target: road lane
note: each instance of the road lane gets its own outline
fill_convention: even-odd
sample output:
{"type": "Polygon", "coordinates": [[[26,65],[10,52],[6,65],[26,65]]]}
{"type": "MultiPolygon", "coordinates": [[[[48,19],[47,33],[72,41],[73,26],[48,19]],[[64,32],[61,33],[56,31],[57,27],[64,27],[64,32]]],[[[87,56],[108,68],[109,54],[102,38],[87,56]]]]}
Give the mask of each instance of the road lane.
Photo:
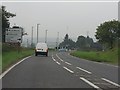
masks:
{"type": "MultiPolygon", "coordinates": [[[[100,87],[100,89],[102,88],[103,90],[105,89],[109,89],[118,90],[119,87],[120,89],[120,85],[118,84],[118,67],[115,67],[111,65],[106,64],[108,65],[103,64],[95,63],[92,61],[85,60],[74,57],[69,55],[68,53],[64,52],[59,52],[58,54],[57,52],[56,59],[58,61],[60,61],[61,58],[63,61],[62,63],[61,61],[62,65],[63,65],[74,71],[75,74],[81,78],[85,78],[83,79],[85,80],[81,79],[86,82],[86,81],[90,81],[90,83],[93,83],[91,84],[96,85],[100,87]],[[66,65],[65,62],[68,62],[72,64],[71,66],[66,65]],[[109,71],[111,70],[111,75],[109,71]],[[111,81],[111,78],[112,78],[113,81],[111,81]],[[102,78],[105,77],[104,79],[102,78]],[[110,79],[106,79],[109,78],[110,78],[110,79]],[[78,70],[79,68],[79,72],[78,70]],[[116,75],[117,77],[115,77],[116,75]]],[[[54,56],[55,58],[55,55],[54,56]]]]}
{"type": "MultiPolygon", "coordinates": [[[[99,70],[95,72],[94,71],[93,67],[95,66],[96,63],[92,64],[94,62],[90,62],[86,60],[82,60],[77,58],[72,57],[65,52],[60,53],[56,52],[50,52],[48,57],[42,56],[33,56],[24,61],[10,71],[3,79],[2,84],[3,82],[3,88],[96,88],[99,90],[103,89],[101,90],[109,89],[113,88],[117,90],[118,87],[114,86],[117,85],[117,84],[105,78],[99,76],[98,73],[98,72],[102,72],[99,70]],[[89,66],[89,64],[92,65],[94,65],[94,66],[89,66]],[[88,67],[85,66],[88,65],[88,67]]],[[[99,66],[96,65],[96,69],[100,69],[99,66]]],[[[98,64],[101,65],[103,64],[98,64]]]]}
{"type": "Polygon", "coordinates": [[[11,70],[11,71],[4,76],[2,80],[3,88],[94,88],[92,87],[74,75],[68,72],[62,67],[53,61],[51,56],[52,56],[51,52],[50,52],[48,57],[42,56],[33,56],[24,61],[11,70]]]}
{"type": "Polygon", "coordinates": [[[111,65],[109,65],[94,63],[93,61],[89,61],[87,60],[81,59],[74,57],[70,56],[68,53],[64,52],[60,53],[58,53],[58,56],[65,61],[68,61],[69,62],[74,66],[80,67],[87,70],[91,72],[97,76],[104,78],[106,78],[116,83],[120,83],[118,81],[119,78],[118,77],[118,67],[115,67],[111,65]]]}

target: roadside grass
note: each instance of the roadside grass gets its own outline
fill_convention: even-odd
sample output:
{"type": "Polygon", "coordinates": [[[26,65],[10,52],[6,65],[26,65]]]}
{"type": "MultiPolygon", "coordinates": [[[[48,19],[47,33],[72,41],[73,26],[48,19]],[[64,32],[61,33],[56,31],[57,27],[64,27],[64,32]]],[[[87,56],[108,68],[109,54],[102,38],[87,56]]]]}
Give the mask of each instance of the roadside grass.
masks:
{"type": "Polygon", "coordinates": [[[2,53],[0,51],[0,74],[2,71],[2,53]]]}
{"type": "Polygon", "coordinates": [[[0,41],[0,74],[2,71],[2,43],[0,41]]]}
{"type": "Polygon", "coordinates": [[[55,51],[55,49],[53,48],[48,48],[49,51],[55,51]]]}
{"type": "Polygon", "coordinates": [[[7,52],[4,52],[3,50],[2,57],[2,71],[4,71],[13,64],[25,57],[26,57],[33,54],[34,52],[34,50],[25,48],[22,48],[19,52],[16,50],[11,50],[7,52]]]}
{"type": "MultiPolygon", "coordinates": [[[[102,62],[114,64],[118,64],[118,55],[119,53],[120,54],[119,52],[118,54],[118,52],[118,48],[114,48],[114,49],[107,51],[103,51],[105,52],[101,51],[97,52],[98,51],[88,51],[90,52],[84,51],[75,51],[71,53],[71,55],[81,58],[83,58],[89,60],[100,62],[102,62]]],[[[119,51],[120,53],[120,49],[119,51]]]]}

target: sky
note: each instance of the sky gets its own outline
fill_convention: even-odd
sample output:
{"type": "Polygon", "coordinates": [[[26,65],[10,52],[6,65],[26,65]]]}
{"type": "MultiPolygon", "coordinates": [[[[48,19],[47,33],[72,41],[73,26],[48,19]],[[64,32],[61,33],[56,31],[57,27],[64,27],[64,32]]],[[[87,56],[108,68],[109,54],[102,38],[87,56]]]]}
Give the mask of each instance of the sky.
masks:
{"type": "MultiPolygon", "coordinates": [[[[117,20],[118,18],[118,3],[116,2],[93,2],[87,1],[89,2],[3,2],[2,5],[6,6],[6,10],[8,10],[8,11],[16,14],[16,17],[10,19],[11,26],[13,26],[15,24],[20,26],[24,28],[25,32],[29,33],[28,34],[28,35],[24,37],[29,38],[31,37],[31,32],[32,26],[34,27],[34,31],[33,35],[35,39],[36,37],[36,28],[38,23],[40,24],[39,27],[39,38],[44,38],[45,36],[45,30],[48,30],[47,34],[48,40],[49,42],[49,38],[57,38],[57,34],[59,31],[59,37],[62,41],[66,33],[67,34],[68,34],[70,38],[76,41],[77,37],[81,35],[86,36],[88,35],[95,40],[95,34],[97,26],[106,21],[112,20],[115,19],[117,20]]],[[[50,0],[46,0],[48,1],[50,0]]],[[[105,0],[107,1],[109,0],[105,0]]],[[[114,0],[116,1],[118,0],[114,0]]]]}

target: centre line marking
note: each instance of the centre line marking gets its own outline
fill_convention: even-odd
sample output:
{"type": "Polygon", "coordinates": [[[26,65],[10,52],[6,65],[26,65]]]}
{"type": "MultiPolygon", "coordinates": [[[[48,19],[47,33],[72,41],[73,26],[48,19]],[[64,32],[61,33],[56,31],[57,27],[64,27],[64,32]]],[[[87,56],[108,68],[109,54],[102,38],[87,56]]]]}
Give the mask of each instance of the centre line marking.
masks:
{"type": "Polygon", "coordinates": [[[56,55],[60,61],[61,60],[63,62],[64,62],[57,54],[56,55]]]}
{"type": "Polygon", "coordinates": [[[120,87],[120,85],[109,80],[104,78],[100,78],[103,80],[114,85],[118,87],[120,87]]]}
{"type": "Polygon", "coordinates": [[[74,72],[66,67],[62,67],[71,73],[75,73],[74,72]]]}
{"type": "Polygon", "coordinates": [[[71,65],[73,64],[66,62],[65,61],[66,64],[71,65]]]}
{"type": "Polygon", "coordinates": [[[100,88],[92,83],[86,79],[82,77],[79,78],[93,87],[97,89],[101,89],[100,88]]]}
{"type": "Polygon", "coordinates": [[[93,74],[92,73],[86,70],[79,67],[76,67],[76,68],[85,72],[89,74],[93,74]]]}

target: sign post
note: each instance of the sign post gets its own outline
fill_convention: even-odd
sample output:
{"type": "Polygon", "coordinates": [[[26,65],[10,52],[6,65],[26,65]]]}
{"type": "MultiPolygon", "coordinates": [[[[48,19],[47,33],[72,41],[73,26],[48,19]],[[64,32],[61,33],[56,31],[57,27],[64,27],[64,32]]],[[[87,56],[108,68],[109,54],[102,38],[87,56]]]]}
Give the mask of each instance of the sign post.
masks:
{"type": "Polygon", "coordinates": [[[22,27],[18,27],[16,26],[12,28],[8,28],[6,29],[5,42],[12,46],[14,46],[17,50],[19,54],[20,52],[20,48],[22,41],[22,36],[24,35],[23,32],[23,28],[22,27]]]}
{"type": "Polygon", "coordinates": [[[22,43],[23,29],[24,28],[18,27],[16,28],[7,28],[6,31],[5,42],[8,43],[13,44],[22,43]]]}

